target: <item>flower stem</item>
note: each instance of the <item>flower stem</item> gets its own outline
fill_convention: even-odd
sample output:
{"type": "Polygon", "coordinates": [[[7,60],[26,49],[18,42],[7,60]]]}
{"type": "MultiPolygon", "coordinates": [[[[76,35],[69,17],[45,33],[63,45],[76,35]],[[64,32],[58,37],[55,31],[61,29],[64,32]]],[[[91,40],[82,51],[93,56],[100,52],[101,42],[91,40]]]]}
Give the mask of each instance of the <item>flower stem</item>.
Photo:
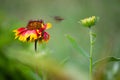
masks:
{"type": "Polygon", "coordinates": [[[35,40],[35,52],[37,52],[37,40],[35,40]]]}
{"type": "MultiPolygon", "coordinates": [[[[37,53],[37,40],[35,40],[34,49],[35,49],[35,53],[37,53]]],[[[36,63],[36,74],[38,77],[38,68],[36,63]]]]}
{"type": "MultiPolygon", "coordinates": [[[[47,80],[47,77],[44,71],[42,71],[42,80],[47,80]]],[[[36,53],[37,56],[37,40],[35,40],[34,48],[36,53]]],[[[38,67],[37,63],[36,66],[36,75],[39,76],[38,67]]],[[[42,47],[45,48],[45,46],[42,47]]]]}
{"type": "Polygon", "coordinates": [[[90,40],[90,50],[89,63],[89,70],[90,80],[92,80],[92,62],[93,64],[92,60],[92,56],[93,48],[93,44],[91,43],[93,43],[92,30],[93,29],[89,28],[89,32],[90,40]]]}

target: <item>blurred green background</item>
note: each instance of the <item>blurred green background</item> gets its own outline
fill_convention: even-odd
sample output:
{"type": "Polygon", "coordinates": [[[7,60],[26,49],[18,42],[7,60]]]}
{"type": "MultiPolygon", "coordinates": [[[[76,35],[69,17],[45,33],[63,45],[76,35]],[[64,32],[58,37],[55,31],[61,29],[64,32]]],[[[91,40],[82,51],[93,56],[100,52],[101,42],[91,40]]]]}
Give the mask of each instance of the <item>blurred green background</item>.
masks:
{"type": "MultiPolygon", "coordinates": [[[[93,29],[97,36],[96,42],[94,46],[93,55],[93,61],[109,56],[114,56],[119,58],[120,56],[120,5],[120,1],[118,0],[0,0],[0,80],[22,80],[20,79],[27,80],[42,80],[36,76],[32,67],[26,66],[26,64],[18,61],[16,59],[20,56],[16,56],[21,52],[25,54],[27,53],[34,54],[34,43],[24,43],[14,39],[14,34],[12,31],[20,27],[26,27],[27,24],[29,20],[38,20],[42,19],[46,22],[48,22],[52,23],[52,28],[46,31],[50,34],[51,37],[47,45],[47,49],[49,49],[49,57],[59,63],[65,59],[67,58],[67,62],[65,64],[65,68],[67,68],[71,69],[71,73],[79,73],[81,74],[79,75],[74,75],[77,76],[82,76],[83,78],[82,80],[86,80],[84,78],[88,77],[88,64],[89,62],[73,48],[65,36],[65,34],[68,34],[72,36],[77,41],[80,46],[88,52],[89,52],[89,40],[88,29],[83,27],[77,22],[80,20],[86,17],[93,16],[99,16],[100,18],[99,22],[97,23],[93,29]],[[55,21],[54,16],[59,16],[65,20],[62,21],[55,21]],[[10,58],[6,55],[10,55],[11,53],[15,53],[16,58],[10,58]]],[[[98,66],[100,67],[95,74],[96,75],[94,79],[97,80],[119,80],[120,71],[119,66],[120,66],[119,62],[117,63],[112,63],[108,64],[105,66],[98,66]],[[114,66],[117,70],[115,74],[115,76],[112,72],[114,66]],[[117,69],[116,67],[117,64],[117,69]]],[[[39,47],[39,52],[43,51],[42,50],[41,47],[39,47]]],[[[75,79],[77,80],[81,80],[82,79],[75,79]]],[[[41,46],[40,43],[38,46],[41,46]]]]}

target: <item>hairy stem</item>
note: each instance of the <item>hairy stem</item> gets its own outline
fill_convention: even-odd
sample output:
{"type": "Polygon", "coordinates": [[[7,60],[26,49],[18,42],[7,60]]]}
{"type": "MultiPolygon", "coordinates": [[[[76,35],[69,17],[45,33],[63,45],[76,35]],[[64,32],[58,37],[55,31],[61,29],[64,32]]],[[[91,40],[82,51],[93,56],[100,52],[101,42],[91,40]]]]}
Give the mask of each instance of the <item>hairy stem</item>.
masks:
{"type": "Polygon", "coordinates": [[[92,42],[93,43],[92,31],[91,27],[90,29],[89,27],[89,31],[90,41],[90,50],[89,63],[90,63],[89,66],[89,70],[90,80],[92,79],[92,63],[93,63],[92,58],[93,46],[92,42]]]}

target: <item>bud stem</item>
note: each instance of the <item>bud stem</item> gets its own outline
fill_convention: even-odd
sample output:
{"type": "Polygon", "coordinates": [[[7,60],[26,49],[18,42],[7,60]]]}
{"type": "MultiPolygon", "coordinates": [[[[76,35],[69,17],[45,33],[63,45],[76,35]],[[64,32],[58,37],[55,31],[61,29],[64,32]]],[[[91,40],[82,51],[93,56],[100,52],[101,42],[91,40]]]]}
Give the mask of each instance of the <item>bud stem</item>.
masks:
{"type": "Polygon", "coordinates": [[[92,80],[92,62],[93,64],[92,59],[93,46],[92,41],[93,43],[92,31],[91,27],[89,27],[89,31],[90,41],[90,52],[89,56],[90,54],[89,61],[90,65],[89,66],[89,70],[90,80],[92,80]]]}

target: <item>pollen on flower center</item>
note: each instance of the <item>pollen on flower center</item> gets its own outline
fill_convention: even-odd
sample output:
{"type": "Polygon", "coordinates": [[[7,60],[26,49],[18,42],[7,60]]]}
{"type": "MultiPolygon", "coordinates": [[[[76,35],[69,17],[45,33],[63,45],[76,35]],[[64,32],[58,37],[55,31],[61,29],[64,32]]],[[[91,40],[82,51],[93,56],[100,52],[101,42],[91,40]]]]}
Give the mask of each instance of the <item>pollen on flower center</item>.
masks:
{"type": "Polygon", "coordinates": [[[40,29],[43,25],[44,24],[42,20],[37,20],[39,21],[29,21],[27,27],[27,29],[32,30],[36,29],[40,29]]]}

